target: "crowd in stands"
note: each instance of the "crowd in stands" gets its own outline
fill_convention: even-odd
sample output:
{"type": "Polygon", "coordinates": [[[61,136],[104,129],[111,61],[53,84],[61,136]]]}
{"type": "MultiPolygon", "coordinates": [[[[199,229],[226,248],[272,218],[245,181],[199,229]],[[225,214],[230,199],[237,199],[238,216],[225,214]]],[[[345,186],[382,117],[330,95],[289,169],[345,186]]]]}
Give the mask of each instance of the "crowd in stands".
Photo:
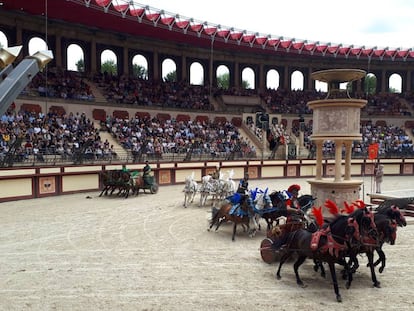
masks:
{"type": "MultiPolygon", "coordinates": [[[[361,123],[361,133],[362,137],[361,141],[355,141],[352,146],[352,157],[361,158],[366,158],[368,155],[368,149],[371,144],[378,143],[378,157],[382,158],[403,157],[414,157],[414,148],[412,139],[402,128],[394,125],[378,124],[374,124],[371,122],[361,123]]],[[[316,149],[315,146],[310,139],[312,132],[312,124],[310,123],[304,125],[304,145],[309,151],[309,158],[314,158],[316,149]]],[[[334,141],[328,140],[324,142],[322,150],[324,157],[333,158],[335,154],[335,145],[334,141]]]]}
{"type": "Polygon", "coordinates": [[[276,90],[270,88],[260,95],[266,106],[272,113],[285,114],[310,114],[313,112],[306,106],[307,102],[313,100],[322,99],[326,97],[326,93],[315,91],[308,91],[296,90],[288,91],[280,88],[276,90]]]}
{"type": "Polygon", "coordinates": [[[44,157],[48,155],[58,155],[64,158],[74,159],[78,156],[89,157],[106,157],[108,158],[113,156],[113,146],[109,145],[108,141],[102,141],[99,135],[99,131],[95,129],[92,121],[87,118],[85,114],[71,113],[66,116],[61,116],[51,113],[46,114],[23,111],[16,112],[9,111],[1,117],[0,126],[0,160],[4,159],[9,151],[13,152],[16,161],[23,161],[29,159],[32,155],[35,161],[44,161],[44,157]],[[80,151],[85,155],[79,155],[80,151]]]}
{"type": "MultiPolygon", "coordinates": [[[[150,155],[156,158],[161,158],[163,154],[178,153],[207,154],[214,156],[238,155],[244,157],[257,157],[255,147],[239,134],[236,128],[229,122],[221,123],[168,120],[162,121],[155,118],[144,118],[136,117],[126,120],[108,117],[106,127],[125,149],[131,150],[134,155],[150,155]]],[[[56,154],[70,159],[81,150],[86,158],[95,159],[112,159],[114,155],[113,147],[106,141],[101,141],[98,129],[93,128],[93,122],[83,114],[58,115],[51,112],[46,114],[11,110],[1,117],[0,126],[0,160],[7,154],[13,142],[20,138],[23,142],[15,152],[19,159],[24,160],[32,155],[41,159],[41,155],[56,154]]],[[[211,91],[208,87],[188,85],[184,83],[158,82],[128,77],[99,74],[94,77],[94,83],[103,90],[109,101],[116,103],[174,108],[186,110],[202,110],[209,111],[213,109],[209,101],[211,91]]],[[[85,100],[90,101],[94,99],[89,83],[76,72],[53,69],[35,76],[23,94],[41,97],[45,96],[70,100],[85,100]]],[[[414,156],[412,141],[402,129],[391,125],[375,125],[368,122],[361,127],[362,141],[353,145],[353,156],[366,156],[369,144],[378,141],[380,156],[414,156]]],[[[326,98],[326,93],[314,91],[288,91],[280,89],[266,91],[259,96],[272,113],[303,115],[313,113],[306,105],[308,101],[326,98]]],[[[407,116],[411,115],[410,106],[414,98],[406,95],[402,101],[399,94],[366,95],[368,104],[361,112],[366,115],[376,115],[407,116]]],[[[257,90],[241,90],[237,88],[231,88],[227,90],[215,89],[213,95],[258,96],[257,90]]],[[[313,158],[315,149],[309,138],[312,132],[311,123],[304,126],[304,143],[313,158]]],[[[335,150],[334,143],[326,140],[323,151],[326,156],[334,155],[335,150]]],[[[248,126],[259,139],[263,140],[263,131],[251,121],[248,126]]],[[[290,130],[293,135],[299,136],[299,129],[294,127],[290,130]]],[[[285,138],[290,136],[285,132],[285,138]]]]}
{"type": "Polygon", "coordinates": [[[206,86],[192,85],[182,82],[156,82],[152,80],[148,80],[130,76],[117,76],[104,73],[104,74],[95,74],[94,81],[101,89],[109,102],[133,105],[161,107],[170,109],[197,110],[209,111],[214,109],[210,103],[209,98],[210,89],[206,86]]]}
{"type": "MultiPolygon", "coordinates": [[[[191,85],[185,82],[171,82],[157,81],[130,76],[96,73],[90,81],[83,77],[80,72],[63,70],[56,68],[51,68],[36,75],[22,94],[71,100],[93,101],[95,97],[89,84],[94,83],[101,90],[107,101],[111,103],[165,108],[172,109],[212,111],[214,108],[209,99],[210,93],[217,97],[222,95],[245,96],[260,96],[263,106],[269,113],[305,115],[313,113],[306,105],[309,101],[326,98],[327,92],[303,90],[268,89],[262,92],[255,89],[246,89],[239,87],[232,87],[225,89],[214,87],[195,85],[191,85]]],[[[369,115],[410,116],[414,105],[414,96],[409,94],[389,93],[385,94],[353,94],[354,98],[367,99],[367,104],[362,110],[362,114],[369,115]]]]}
{"type": "MultiPolygon", "coordinates": [[[[131,151],[137,161],[143,156],[154,159],[161,159],[164,154],[178,154],[205,155],[212,158],[219,157],[230,159],[235,157],[244,158],[256,158],[256,147],[238,133],[237,128],[229,122],[221,123],[167,120],[163,122],[154,118],[143,118],[137,117],[127,120],[108,117],[105,124],[108,130],[124,148],[131,151]]],[[[69,160],[109,160],[115,157],[114,147],[107,140],[103,141],[100,135],[100,129],[95,128],[93,122],[83,113],[79,113],[60,116],[54,113],[43,114],[24,111],[15,112],[11,110],[1,117],[0,126],[0,162],[4,159],[7,153],[12,150],[17,162],[24,161],[33,156],[38,161],[43,161],[46,155],[57,155],[69,160]]]]}
{"type": "MultiPolygon", "coordinates": [[[[273,113],[302,115],[311,114],[313,111],[306,106],[309,101],[325,99],[328,93],[317,91],[310,91],[296,90],[288,91],[281,89],[276,90],[266,90],[261,96],[261,97],[269,111],[273,113]]],[[[388,93],[386,94],[364,94],[360,96],[356,96],[353,98],[363,99],[367,99],[367,104],[362,110],[362,114],[369,116],[376,115],[399,116],[411,116],[411,110],[410,103],[414,101],[406,95],[394,93],[388,93]]]]}
{"type": "Polygon", "coordinates": [[[147,157],[162,158],[163,154],[183,154],[200,155],[205,154],[211,157],[222,157],[227,158],[235,156],[243,158],[256,158],[256,152],[255,147],[240,135],[236,127],[229,122],[221,123],[193,121],[179,121],[172,119],[161,121],[155,118],[149,118],[137,116],[129,120],[108,117],[106,121],[106,127],[111,134],[121,143],[123,147],[131,151],[136,158],[141,159],[144,155],[147,157]]]}
{"type": "Polygon", "coordinates": [[[82,78],[80,73],[74,71],[60,70],[56,68],[53,68],[49,70],[40,72],[32,79],[31,83],[27,86],[23,92],[24,95],[31,95],[43,97],[57,98],[67,100],[94,101],[94,96],[89,85],[84,78],[82,78]]]}

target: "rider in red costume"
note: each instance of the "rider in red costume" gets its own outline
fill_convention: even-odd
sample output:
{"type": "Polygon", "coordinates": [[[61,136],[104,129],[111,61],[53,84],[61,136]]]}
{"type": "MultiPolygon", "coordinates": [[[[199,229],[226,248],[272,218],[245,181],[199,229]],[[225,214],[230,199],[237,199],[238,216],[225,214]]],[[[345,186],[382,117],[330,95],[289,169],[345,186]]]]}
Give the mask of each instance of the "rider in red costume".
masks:
{"type": "Polygon", "coordinates": [[[298,199],[299,192],[301,188],[298,184],[292,184],[287,190],[290,196],[290,198],[286,200],[286,207],[289,208],[300,209],[301,206],[300,205],[298,199]]]}

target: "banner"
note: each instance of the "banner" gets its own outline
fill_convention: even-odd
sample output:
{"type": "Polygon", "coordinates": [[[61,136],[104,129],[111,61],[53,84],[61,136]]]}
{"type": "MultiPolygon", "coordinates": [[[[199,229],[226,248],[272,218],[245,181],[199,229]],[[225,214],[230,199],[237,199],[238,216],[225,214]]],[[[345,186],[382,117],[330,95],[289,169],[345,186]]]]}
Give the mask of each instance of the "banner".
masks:
{"type": "Polygon", "coordinates": [[[378,156],[379,144],[377,143],[373,143],[369,145],[368,150],[368,156],[370,160],[373,160],[377,158],[378,156]]]}

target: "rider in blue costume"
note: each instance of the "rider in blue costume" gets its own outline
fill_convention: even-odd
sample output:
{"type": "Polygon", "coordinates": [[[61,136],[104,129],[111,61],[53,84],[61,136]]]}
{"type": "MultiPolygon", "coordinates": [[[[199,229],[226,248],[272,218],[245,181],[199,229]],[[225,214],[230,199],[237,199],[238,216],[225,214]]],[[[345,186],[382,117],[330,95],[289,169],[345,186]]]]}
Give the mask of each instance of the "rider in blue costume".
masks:
{"type": "Polygon", "coordinates": [[[247,173],[245,173],[244,178],[240,180],[239,185],[237,191],[237,193],[245,194],[248,193],[248,186],[249,174],[247,173]]]}

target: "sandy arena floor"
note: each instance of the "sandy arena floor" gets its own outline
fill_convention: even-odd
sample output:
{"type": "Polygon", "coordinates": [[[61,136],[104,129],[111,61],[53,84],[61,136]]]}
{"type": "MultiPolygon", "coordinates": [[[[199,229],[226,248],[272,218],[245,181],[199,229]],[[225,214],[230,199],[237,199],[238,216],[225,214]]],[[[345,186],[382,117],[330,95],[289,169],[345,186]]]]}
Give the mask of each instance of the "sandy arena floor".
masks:
{"type": "MultiPolygon", "coordinates": [[[[283,267],[281,280],[275,280],[276,264],[269,265],[261,260],[259,246],[266,233],[260,232],[251,239],[239,228],[235,242],[231,241],[232,225],[224,225],[216,232],[207,232],[210,207],[198,208],[198,202],[185,209],[182,205],[184,197],[181,186],[160,187],[158,194],[144,194],[126,199],[115,197],[98,197],[98,192],[4,203],[0,204],[0,310],[219,310],[333,310],[414,310],[414,304],[414,228],[412,219],[407,227],[398,229],[397,243],[393,246],[386,245],[387,265],[384,273],[378,275],[382,288],[373,288],[365,257],[360,258],[361,264],[350,289],[346,290],[344,280],[339,280],[343,303],[336,302],[329,273],[325,280],[312,270],[311,261],[307,261],[300,270],[306,289],[296,285],[291,261],[283,267]]],[[[272,190],[283,190],[294,182],[302,185],[302,195],[310,192],[306,179],[251,181],[250,186],[268,187],[272,190]]],[[[386,177],[382,188],[388,190],[412,188],[413,177],[386,177]]],[[[366,178],[365,193],[371,188],[370,180],[366,178]]]]}

